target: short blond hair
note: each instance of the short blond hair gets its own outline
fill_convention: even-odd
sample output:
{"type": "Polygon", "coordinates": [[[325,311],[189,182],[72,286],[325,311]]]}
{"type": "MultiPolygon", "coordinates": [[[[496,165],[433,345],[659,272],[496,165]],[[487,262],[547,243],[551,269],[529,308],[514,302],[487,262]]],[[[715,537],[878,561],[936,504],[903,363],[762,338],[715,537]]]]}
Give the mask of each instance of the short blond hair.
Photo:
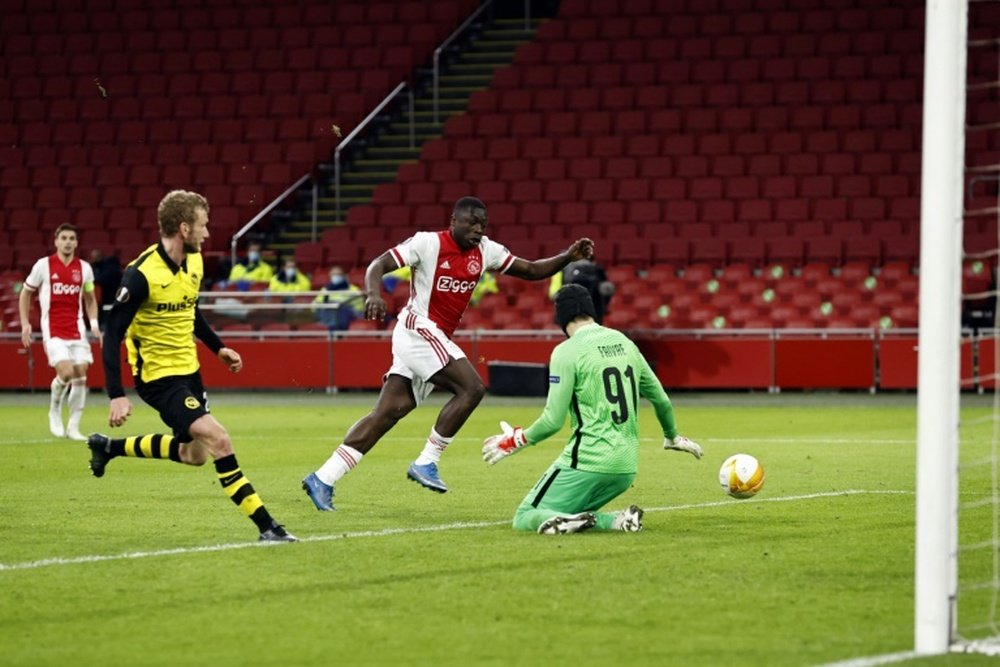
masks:
{"type": "Polygon", "coordinates": [[[197,209],[202,208],[208,213],[210,208],[207,199],[199,193],[181,190],[175,190],[168,193],[161,201],[157,210],[159,230],[162,237],[169,238],[176,235],[182,222],[194,223],[197,209]]]}

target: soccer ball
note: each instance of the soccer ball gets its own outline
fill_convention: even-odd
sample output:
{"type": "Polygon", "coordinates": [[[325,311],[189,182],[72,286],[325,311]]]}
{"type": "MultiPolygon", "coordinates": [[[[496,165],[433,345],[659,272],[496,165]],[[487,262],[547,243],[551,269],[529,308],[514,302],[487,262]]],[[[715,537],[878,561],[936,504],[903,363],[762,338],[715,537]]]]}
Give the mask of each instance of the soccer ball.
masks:
{"type": "Polygon", "coordinates": [[[752,497],[762,488],[765,480],[764,468],[755,457],[747,454],[734,454],[724,461],[719,471],[719,482],[724,491],[734,498],[743,499],[752,497]]]}

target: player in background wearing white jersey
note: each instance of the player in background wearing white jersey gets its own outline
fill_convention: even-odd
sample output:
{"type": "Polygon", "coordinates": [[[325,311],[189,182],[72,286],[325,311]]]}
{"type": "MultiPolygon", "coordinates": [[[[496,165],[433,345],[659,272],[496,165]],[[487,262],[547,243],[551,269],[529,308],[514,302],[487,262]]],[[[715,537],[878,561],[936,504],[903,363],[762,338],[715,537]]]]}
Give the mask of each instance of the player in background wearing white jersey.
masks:
{"type": "Polygon", "coordinates": [[[507,248],[485,236],[488,220],[486,205],[475,197],[464,197],[456,201],[447,231],[418,233],[371,261],[365,277],[365,317],[379,321],[386,315],[386,304],[381,295],[382,275],[407,265],[412,269],[410,301],[399,314],[392,338],[393,359],[374,409],[350,427],[341,444],[326,462],[303,480],[302,486],[319,511],[331,511],[334,484],[361,461],[379,439],[430,394],[435,385],[454,394],[442,408],[420,454],[407,471],[408,478],[431,490],[442,493],[448,491],[438,472],[439,458],[482,399],[486,390],[478,373],[452,338],[483,271],[497,271],[522,279],[537,281],[550,277],[572,261],[593,257],[593,242],[587,238],[577,239],[563,254],[531,262],[514,256],[507,248]]]}
{"type": "Polygon", "coordinates": [[[62,224],[55,231],[55,253],[37,260],[23,284],[19,297],[19,313],[22,343],[26,349],[31,345],[32,329],[29,317],[31,294],[38,293],[41,310],[40,324],[45,352],[50,366],[55,369],[56,375],[51,384],[49,425],[52,435],[84,441],[88,439],[78,430],[87,395],[86,376],[88,368],[93,361],[90,343],[87,338],[81,311],[85,309],[91,332],[101,342],[96,295],[94,291],[94,276],[91,264],[75,256],[78,243],[76,228],[69,224],[62,224]],[[69,418],[65,428],[62,419],[63,401],[69,404],[69,418]]]}

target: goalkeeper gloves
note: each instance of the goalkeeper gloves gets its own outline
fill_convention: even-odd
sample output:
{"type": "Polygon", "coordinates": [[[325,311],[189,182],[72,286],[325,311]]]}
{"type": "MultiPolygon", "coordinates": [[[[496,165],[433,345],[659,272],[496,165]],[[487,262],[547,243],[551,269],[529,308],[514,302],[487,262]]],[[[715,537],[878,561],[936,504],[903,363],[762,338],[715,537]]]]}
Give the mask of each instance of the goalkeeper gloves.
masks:
{"type": "Polygon", "coordinates": [[[665,437],[664,439],[663,448],[687,452],[693,455],[696,459],[701,459],[703,455],[702,447],[695,442],[681,435],[678,435],[673,438],[665,437]]]}
{"type": "Polygon", "coordinates": [[[501,420],[500,425],[502,433],[485,438],[482,450],[484,460],[487,464],[492,465],[517,451],[528,444],[522,428],[510,426],[507,422],[501,420]]]}

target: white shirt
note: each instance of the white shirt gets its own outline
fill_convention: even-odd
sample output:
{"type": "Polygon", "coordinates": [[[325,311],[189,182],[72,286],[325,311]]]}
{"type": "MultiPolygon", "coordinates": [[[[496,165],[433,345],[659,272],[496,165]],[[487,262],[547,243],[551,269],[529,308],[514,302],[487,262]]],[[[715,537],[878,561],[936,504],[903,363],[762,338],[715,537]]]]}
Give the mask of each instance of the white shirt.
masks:
{"type": "Polygon", "coordinates": [[[483,236],[478,245],[466,250],[460,248],[448,229],[440,232],[419,232],[389,251],[399,267],[410,266],[412,270],[410,297],[406,307],[416,314],[428,318],[450,337],[457,328],[470,300],[474,289],[483,273],[488,270],[507,271],[515,258],[506,247],[483,236]]]}
{"type": "Polygon", "coordinates": [[[93,285],[94,277],[91,265],[87,262],[76,257],[67,265],[63,264],[57,253],[38,259],[25,281],[25,286],[38,291],[41,313],[40,324],[44,341],[54,338],[69,340],[85,340],[86,331],[83,323],[81,303],[84,290],[93,285]]]}

